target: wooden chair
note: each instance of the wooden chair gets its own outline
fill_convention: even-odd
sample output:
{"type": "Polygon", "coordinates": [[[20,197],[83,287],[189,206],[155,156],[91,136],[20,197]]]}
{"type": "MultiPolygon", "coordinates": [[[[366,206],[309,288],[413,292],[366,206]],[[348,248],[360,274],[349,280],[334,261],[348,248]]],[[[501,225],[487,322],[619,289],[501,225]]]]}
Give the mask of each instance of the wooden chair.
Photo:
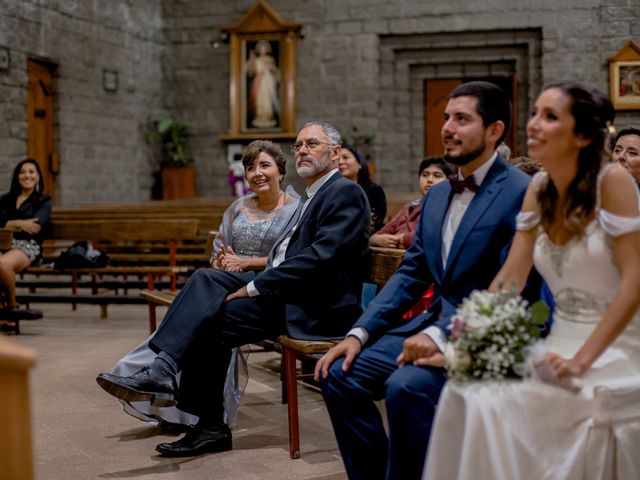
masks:
{"type": "MultiPolygon", "coordinates": [[[[282,348],[282,366],[284,390],[283,395],[288,404],[289,448],[290,458],[295,459],[300,458],[300,444],[297,381],[309,378],[313,375],[303,373],[297,374],[296,362],[297,358],[317,354],[324,354],[341,340],[323,341],[311,341],[299,340],[286,336],[279,336],[277,342],[282,348]]],[[[371,278],[375,287],[381,288],[399,265],[404,255],[404,250],[373,247],[371,258],[371,278]]],[[[363,309],[374,296],[365,283],[363,290],[363,309]]]]}

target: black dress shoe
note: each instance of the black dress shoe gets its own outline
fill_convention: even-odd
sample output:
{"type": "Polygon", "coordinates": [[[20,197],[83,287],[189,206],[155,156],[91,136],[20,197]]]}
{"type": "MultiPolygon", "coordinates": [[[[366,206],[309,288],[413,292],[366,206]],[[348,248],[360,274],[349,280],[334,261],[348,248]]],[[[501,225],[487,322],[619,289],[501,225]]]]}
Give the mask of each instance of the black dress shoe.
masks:
{"type": "Polygon", "coordinates": [[[150,367],[146,367],[130,376],[126,377],[114,375],[109,373],[102,373],[97,376],[97,383],[108,393],[122,400],[130,402],[135,401],[150,401],[152,405],[159,407],[165,407],[177,405],[176,394],[178,390],[177,382],[174,376],[159,374],[150,367]]]}
{"type": "Polygon", "coordinates": [[[156,446],[156,450],[164,456],[169,457],[182,457],[193,456],[208,453],[227,451],[232,449],[232,436],[229,428],[225,423],[216,429],[210,429],[196,425],[189,430],[181,439],[171,443],[161,443],[156,446]]]}

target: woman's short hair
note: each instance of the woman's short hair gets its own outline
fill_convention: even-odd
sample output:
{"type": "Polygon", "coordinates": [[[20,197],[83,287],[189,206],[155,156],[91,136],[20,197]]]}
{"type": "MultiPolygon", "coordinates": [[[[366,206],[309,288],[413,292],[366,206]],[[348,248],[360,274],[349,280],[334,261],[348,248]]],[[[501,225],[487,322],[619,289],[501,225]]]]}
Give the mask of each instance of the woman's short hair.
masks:
{"type": "Polygon", "coordinates": [[[435,156],[431,156],[425,158],[420,162],[418,170],[418,176],[420,176],[424,170],[433,165],[442,170],[445,176],[449,176],[454,172],[451,166],[443,157],[435,156]]]}
{"type": "Polygon", "coordinates": [[[623,128],[616,133],[615,138],[614,146],[621,137],[628,135],[633,135],[640,136],[640,128],[637,128],[633,126],[628,126],[624,128],[623,128]]]}
{"type": "Polygon", "coordinates": [[[254,162],[260,153],[264,152],[272,158],[276,164],[280,174],[285,175],[286,173],[286,158],[280,146],[268,140],[256,140],[247,145],[242,156],[242,163],[246,171],[247,167],[254,162]]]}

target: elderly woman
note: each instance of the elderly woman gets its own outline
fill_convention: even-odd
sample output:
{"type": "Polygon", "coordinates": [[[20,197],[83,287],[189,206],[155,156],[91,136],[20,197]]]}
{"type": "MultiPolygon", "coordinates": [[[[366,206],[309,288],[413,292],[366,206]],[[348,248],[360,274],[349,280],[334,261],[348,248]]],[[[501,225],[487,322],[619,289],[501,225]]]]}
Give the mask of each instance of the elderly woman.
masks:
{"type": "MultiPolygon", "coordinates": [[[[211,262],[212,267],[232,271],[261,270],[265,268],[270,250],[296,209],[300,197],[292,190],[283,191],[280,186],[286,172],[284,155],[281,148],[269,141],[257,140],[248,145],[242,157],[246,178],[252,192],[234,201],[227,209],[215,240],[211,262]]],[[[154,407],[148,401],[136,402],[122,402],[126,412],[142,420],[164,426],[185,426],[197,423],[198,418],[175,407],[154,407]]],[[[226,424],[235,425],[236,412],[246,381],[246,361],[242,355],[236,355],[229,368],[225,390],[225,404],[226,424]]],[[[116,365],[112,373],[119,375],[129,375],[152,363],[156,355],[148,346],[150,338],[127,354],[116,365]]]]}

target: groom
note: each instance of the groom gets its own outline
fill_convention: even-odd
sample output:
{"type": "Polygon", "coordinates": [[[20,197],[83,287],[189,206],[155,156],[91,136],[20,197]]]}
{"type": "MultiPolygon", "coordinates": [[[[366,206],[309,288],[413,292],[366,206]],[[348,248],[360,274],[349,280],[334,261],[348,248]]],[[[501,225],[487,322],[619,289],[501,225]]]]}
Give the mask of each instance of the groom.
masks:
{"type": "Polygon", "coordinates": [[[125,401],[150,400],[154,406],[169,406],[177,404],[178,408],[199,417],[198,423],[176,442],[159,444],[155,449],[166,456],[179,457],[229,450],[232,443],[229,427],[223,423],[223,390],[232,348],[285,334],[301,339],[341,338],[362,312],[359,301],[363,274],[368,260],[369,205],[363,190],[340,175],[337,168],[341,139],[337,129],[326,123],[310,122],[301,128],[294,146],[297,172],[307,183],[305,194],[289,225],[271,251],[268,268],[260,273],[202,269],[195,272],[170,307],[160,327],[149,345],[158,355],[152,365],[127,378],[103,372],[97,377],[98,384],[109,393],[125,401]],[[176,381],[178,370],[182,373],[179,388],[176,381]]]}
{"type": "Polygon", "coordinates": [[[514,232],[516,215],[520,208],[529,177],[506,163],[495,151],[506,135],[510,125],[510,103],[505,93],[492,83],[470,82],[458,86],[451,94],[445,113],[442,131],[446,160],[460,167],[457,177],[432,187],[426,196],[412,246],[407,252],[400,266],[342,342],[329,351],[317,364],[315,377],[321,379],[323,392],[349,478],[367,480],[384,479],[419,479],[423,468],[435,408],[446,377],[444,368],[432,366],[446,344],[449,320],[457,305],[475,289],[488,288],[506,256],[514,232]],[[402,316],[433,282],[435,286],[434,301],[428,312],[403,323],[402,316]],[[374,400],[385,399],[388,419],[388,438],[374,400]]]}

